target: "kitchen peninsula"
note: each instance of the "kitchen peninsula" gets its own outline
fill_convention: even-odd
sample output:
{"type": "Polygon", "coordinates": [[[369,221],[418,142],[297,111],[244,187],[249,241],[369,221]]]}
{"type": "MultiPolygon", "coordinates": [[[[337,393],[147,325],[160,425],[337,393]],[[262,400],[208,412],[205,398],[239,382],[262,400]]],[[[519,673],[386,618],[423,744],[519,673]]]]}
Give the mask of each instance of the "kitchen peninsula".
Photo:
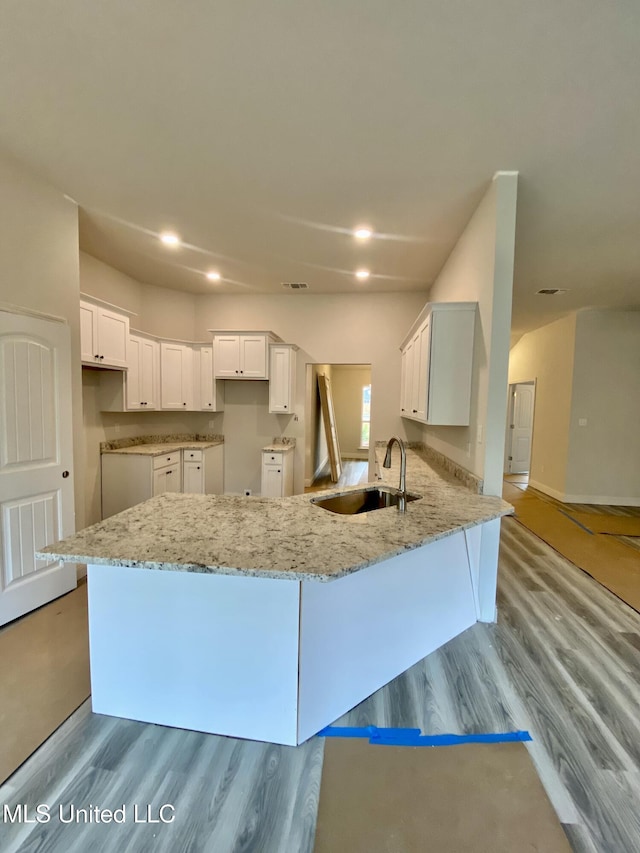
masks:
{"type": "MultiPolygon", "coordinates": [[[[501,498],[481,496],[418,449],[407,451],[408,492],[420,495],[400,514],[394,506],[355,516],[333,514],[314,504],[321,492],[279,499],[169,493],[155,497],[44,549],[48,556],[87,564],[93,711],[206,732],[294,745],[301,743],[400,673],[480,619],[494,619],[499,518],[512,510],[501,498]]],[[[397,486],[397,465],[388,472],[380,468],[388,485],[397,486]]]]}

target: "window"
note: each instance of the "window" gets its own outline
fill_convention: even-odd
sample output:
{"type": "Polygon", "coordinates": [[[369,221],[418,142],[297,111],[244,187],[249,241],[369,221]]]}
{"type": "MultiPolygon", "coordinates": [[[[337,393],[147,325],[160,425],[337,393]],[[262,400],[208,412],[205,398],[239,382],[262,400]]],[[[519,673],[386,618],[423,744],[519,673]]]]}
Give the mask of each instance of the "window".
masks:
{"type": "Polygon", "coordinates": [[[371,390],[371,385],[363,386],[362,393],[362,402],[361,431],[360,448],[369,448],[370,432],[370,412],[371,390]]]}

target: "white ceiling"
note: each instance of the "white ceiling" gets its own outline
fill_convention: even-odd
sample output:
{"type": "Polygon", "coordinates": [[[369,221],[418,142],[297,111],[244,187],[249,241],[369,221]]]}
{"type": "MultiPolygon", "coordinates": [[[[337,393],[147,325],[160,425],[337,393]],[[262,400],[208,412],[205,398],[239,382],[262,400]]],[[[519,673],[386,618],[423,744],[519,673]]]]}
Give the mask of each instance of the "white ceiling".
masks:
{"type": "Polygon", "coordinates": [[[484,3],[458,0],[342,0],[338,4],[293,0],[111,0],[106,4],[79,0],[2,0],[0,7],[0,144],[80,203],[81,248],[139,280],[195,292],[283,292],[281,281],[307,281],[312,293],[428,289],[497,169],[520,171],[513,329],[517,334],[576,308],[590,306],[640,306],[640,4],[635,0],[488,0],[484,3]],[[165,229],[175,229],[192,248],[167,250],[154,235],[165,229]],[[366,222],[381,236],[365,245],[357,244],[348,230],[366,222]],[[534,294],[541,287],[568,288],[568,294],[545,298],[534,294]],[[356,282],[351,272],[362,265],[374,273],[366,284],[356,282]],[[219,268],[224,280],[212,285],[202,274],[219,268]]]}

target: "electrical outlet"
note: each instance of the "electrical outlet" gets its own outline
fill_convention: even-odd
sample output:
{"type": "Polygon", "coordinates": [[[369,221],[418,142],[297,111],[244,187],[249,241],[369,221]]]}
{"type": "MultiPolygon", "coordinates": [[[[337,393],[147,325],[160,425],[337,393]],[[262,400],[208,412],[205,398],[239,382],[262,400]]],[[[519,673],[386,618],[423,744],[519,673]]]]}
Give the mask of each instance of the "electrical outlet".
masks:
{"type": "Polygon", "coordinates": [[[247,496],[251,496],[252,494],[252,490],[250,489],[244,489],[244,495],[247,496]]]}
{"type": "Polygon", "coordinates": [[[585,426],[587,426],[587,419],[585,418],[579,418],[578,421],[578,425],[582,427],[585,426]]]}

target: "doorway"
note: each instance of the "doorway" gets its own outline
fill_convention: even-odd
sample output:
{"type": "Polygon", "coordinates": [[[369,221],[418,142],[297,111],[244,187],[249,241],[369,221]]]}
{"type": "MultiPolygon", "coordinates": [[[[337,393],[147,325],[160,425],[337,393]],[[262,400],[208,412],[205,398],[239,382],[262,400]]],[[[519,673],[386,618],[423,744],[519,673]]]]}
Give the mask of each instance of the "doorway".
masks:
{"type": "Polygon", "coordinates": [[[371,364],[307,364],[306,385],[305,452],[305,490],[323,488],[329,488],[333,485],[354,485],[368,480],[369,466],[369,446],[371,407],[371,364]],[[331,389],[330,412],[327,412],[326,387],[331,389]]]}
{"type": "Polygon", "coordinates": [[[504,472],[508,475],[528,476],[530,471],[535,397],[535,380],[509,384],[508,415],[507,431],[505,446],[505,459],[504,472]]]}

